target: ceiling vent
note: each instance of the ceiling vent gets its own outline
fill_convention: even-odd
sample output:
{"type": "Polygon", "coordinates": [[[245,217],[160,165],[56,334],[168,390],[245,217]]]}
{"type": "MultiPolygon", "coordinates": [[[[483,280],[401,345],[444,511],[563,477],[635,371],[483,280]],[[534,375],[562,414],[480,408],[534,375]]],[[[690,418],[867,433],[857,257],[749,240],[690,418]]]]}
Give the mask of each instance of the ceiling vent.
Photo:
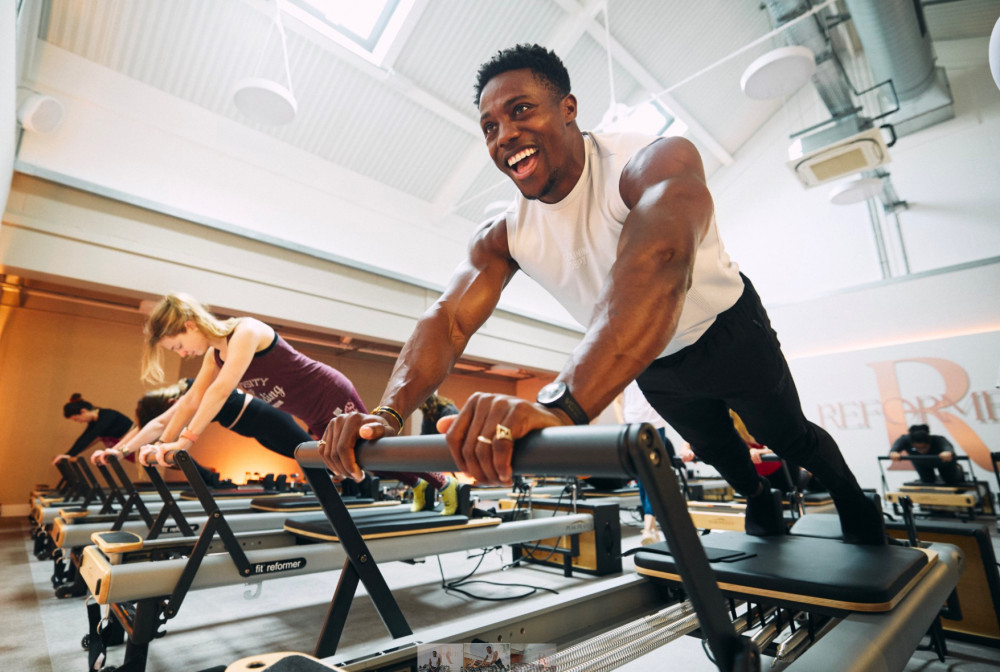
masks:
{"type": "Polygon", "coordinates": [[[833,128],[797,138],[790,148],[788,166],[806,187],[811,187],[857,173],[872,170],[890,162],[887,144],[880,128],[869,128],[844,136],[842,124],[833,128]]]}

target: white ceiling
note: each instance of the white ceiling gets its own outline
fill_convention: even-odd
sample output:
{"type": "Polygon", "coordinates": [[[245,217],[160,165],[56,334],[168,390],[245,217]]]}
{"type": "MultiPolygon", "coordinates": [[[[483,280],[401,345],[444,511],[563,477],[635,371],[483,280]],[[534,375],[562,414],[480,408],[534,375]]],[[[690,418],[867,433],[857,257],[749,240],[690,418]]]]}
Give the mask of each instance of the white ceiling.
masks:
{"type": "MultiPolygon", "coordinates": [[[[441,208],[453,209],[473,223],[481,219],[485,205],[512,193],[487,159],[479,134],[472,88],[477,67],[499,49],[521,42],[537,42],[553,48],[566,60],[581,107],[581,127],[594,127],[611,101],[601,2],[568,0],[421,0],[411,15],[411,26],[388,71],[373,67],[289,17],[285,19],[292,80],[299,107],[296,120],[283,127],[256,126],[262,133],[441,208]],[[479,160],[457,160],[475,152],[479,160]]],[[[230,95],[236,81],[253,74],[270,25],[271,0],[52,0],[39,32],[42,38],[65,50],[237,122],[255,126],[235,108],[230,95]]],[[[755,0],[610,0],[609,13],[615,63],[616,100],[635,103],[714,63],[771,30],[768,17],[755,0]]],[[[693,123],[690,137],[701,146],[709,169],[726,160],[780,104],[753,102],[738,93],[739,73],[766,45],[729,62],[674,92],[674,115],[693,123]]],[[[281,81],[280,53],[275,49],[261,71],[281,81]]]]}
{"type": "MultiPolygon", "coordinates": [[[[472,97],[477,66],[498,50],[520,42],[537,42],[556,50],[567,65],[580,106],[581,128],[596,126],[611,101],[602,0],[418,0],[386,69],[378,69],[289,17],[285,19],[292,81],[299,110],[294,122],[277,128],[257,125],[243,117],[231,100],[234,83],[253,74],[270,27],[274,0],[39,0],[41,16],[38,39],[275,139],[296,152],[304,152],[429,205],[430,211],[454,213],[471,228],[482,219],[488,203],[511,197],[512,188],[490,163],[480,136],[472,97]]],[[[739,51],[773,30],[771,19],[760,0],[608,0],[616,101],[635,104],[656,94],[690,129],[687,136],[700,147],[709,173],[725,163],[783,103],[752,101],[739,92],[739,75],[756,56],[784,42],[778,35],[750,49],[739,51]]],[[[988,35],[1000,10],[1000,0],[923,0],[929,28],[936,40],[988,35]]],[[[280,53],[275,51],[261,72],[281,80],[280,53]]]]}

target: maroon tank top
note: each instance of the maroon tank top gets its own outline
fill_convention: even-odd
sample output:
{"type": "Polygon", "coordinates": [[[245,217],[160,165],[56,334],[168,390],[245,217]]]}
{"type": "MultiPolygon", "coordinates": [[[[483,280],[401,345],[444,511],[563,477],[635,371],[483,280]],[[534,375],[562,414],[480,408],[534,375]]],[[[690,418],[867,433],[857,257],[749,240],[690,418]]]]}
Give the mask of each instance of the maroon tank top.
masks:
{"type": "MultiPolygon", "coordinates": [[[[266,349],[257,352],[239,384],[240,388],[274,407],[285,411],[301,419],[307,424],[309,432],[315,436],[321,436],[332,417],[342,413],[367,411],[356,390],[348,378],[334,368],[305,356],[290,346],[276,332],[274,340],[266,349]]],[[[213,357],[220,368],[224,362],[216,349],[213,357]]]]}

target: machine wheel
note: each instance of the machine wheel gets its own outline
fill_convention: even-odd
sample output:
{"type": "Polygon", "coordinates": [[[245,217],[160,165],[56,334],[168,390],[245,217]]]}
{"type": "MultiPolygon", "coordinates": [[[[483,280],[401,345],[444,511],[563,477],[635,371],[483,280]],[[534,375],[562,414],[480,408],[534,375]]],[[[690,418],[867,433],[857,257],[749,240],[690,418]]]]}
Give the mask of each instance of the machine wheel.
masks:
{"type": "Polygon", "coordinates": [[[89,650],[91,639],[91,634],[86,634],[88,635],[84,635],[81,641],[81,645],[84,650],[89,650]]]}

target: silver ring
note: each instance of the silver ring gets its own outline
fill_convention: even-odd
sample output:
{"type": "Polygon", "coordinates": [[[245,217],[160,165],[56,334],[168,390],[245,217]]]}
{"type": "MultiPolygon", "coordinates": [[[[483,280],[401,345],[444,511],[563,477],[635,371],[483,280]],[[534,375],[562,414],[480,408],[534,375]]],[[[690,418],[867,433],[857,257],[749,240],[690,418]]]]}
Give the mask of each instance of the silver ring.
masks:
{"type": "Polygon", "coordinates": [[[477,436],[477,441],[491,445],[493,442],[492,440],[482,435],[477,436]]]}

